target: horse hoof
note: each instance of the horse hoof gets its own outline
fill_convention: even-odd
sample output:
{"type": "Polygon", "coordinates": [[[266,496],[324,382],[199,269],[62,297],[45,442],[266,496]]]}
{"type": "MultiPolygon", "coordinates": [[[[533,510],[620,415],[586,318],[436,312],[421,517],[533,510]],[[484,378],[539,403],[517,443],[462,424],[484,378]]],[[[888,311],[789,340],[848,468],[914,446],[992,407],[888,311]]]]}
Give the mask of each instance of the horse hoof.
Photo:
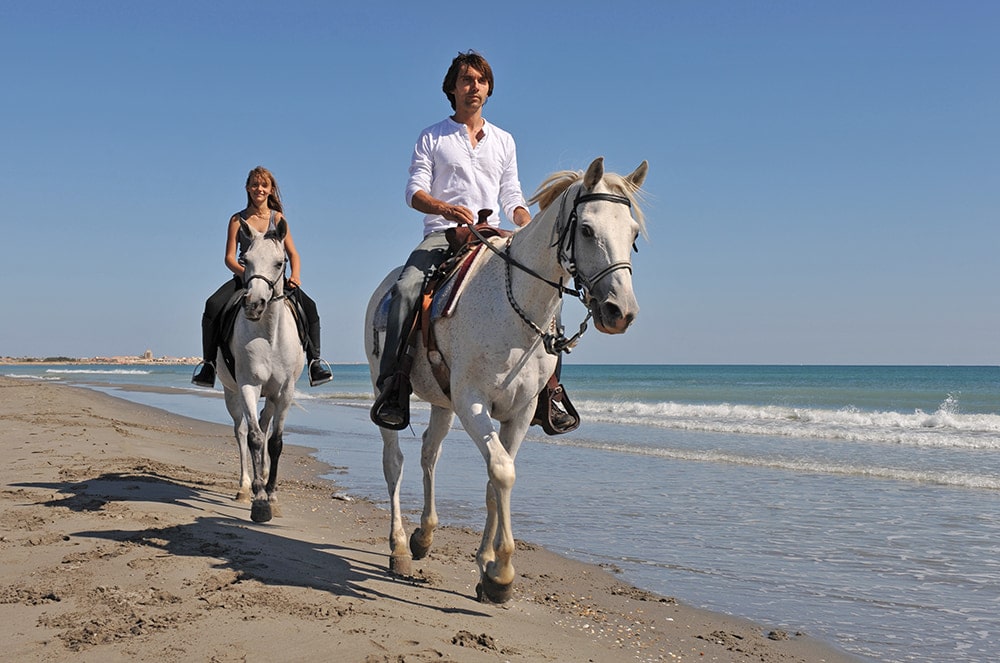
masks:
{"type": "Polygon", "coordinates": [[[476,587],[476,596],[478,601],[485,603],[503,604],[510,600],[513,594],[513,583],[502,585],[492,581],[489,577],[484,575],[476,587]]]}
{"type": "Polygon", "coordinates": [[[396,555],[391,555],[389,562],[389,570],[390,574],[407,577],[412,576],[412,559],[410,556],[396,555]]]}
{"type": "Polygon", "coordinates": [[[257,501],[252,504],[251,511],[251,518],[253,522],[262,523],[270,521],[273,516],[271,504],[266,501],[257,501]]]}
{"type": "Polygon", "coordinates": [[[412,555],[412,559],[417,560],[424,559],[431,548],[431,543],[424,544],[419,541],[420,536],[422,532],[420,528],[417,528],[411,535],[409,539],[409,547],[412,555]]]}

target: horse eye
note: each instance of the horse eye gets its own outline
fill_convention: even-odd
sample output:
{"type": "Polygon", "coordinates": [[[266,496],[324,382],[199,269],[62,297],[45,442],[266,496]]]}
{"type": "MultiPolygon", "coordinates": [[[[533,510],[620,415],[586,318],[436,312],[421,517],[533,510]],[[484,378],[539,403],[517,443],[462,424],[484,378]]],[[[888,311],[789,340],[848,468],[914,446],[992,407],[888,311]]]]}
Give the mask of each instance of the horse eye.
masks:
{"type": "Polygon", "coordinates": [[[593,228],[588,225],[583,225],[581,228],[581,234],[586,238],[593,238],[595,235],[593,228]]]}
{"type": "Polygon", "coordinates": [[[283,263],[279,261],[276,261],[274,264],[275,269],[280,269],[283,267],[283,263]]]}

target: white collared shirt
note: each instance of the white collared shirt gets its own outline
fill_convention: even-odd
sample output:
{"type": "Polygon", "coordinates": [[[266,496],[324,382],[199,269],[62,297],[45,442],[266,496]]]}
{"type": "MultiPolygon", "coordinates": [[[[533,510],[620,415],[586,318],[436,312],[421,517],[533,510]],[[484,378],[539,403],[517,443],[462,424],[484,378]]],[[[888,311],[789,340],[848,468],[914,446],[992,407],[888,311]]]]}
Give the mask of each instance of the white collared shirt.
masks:
{"type": "MultiPolygon", "coordinates": [[[[517,206],[527,208],[520,185],[518,175],[515,142],[511,134],[484,120],[483,136],[473,149],[466,125],[447,119],[423,130],[414,147],[405,195],[407,205],[412,206],[412,199],[418,190],[449,204],[465,206],[475,214],[481,209],[493,209],[489,222],[492,226],[500,226],[499,207],[510,221],[517,206]]],[[[438,215],[431,214],[424,217],[424,235],[457,225],[438,215]]]]}

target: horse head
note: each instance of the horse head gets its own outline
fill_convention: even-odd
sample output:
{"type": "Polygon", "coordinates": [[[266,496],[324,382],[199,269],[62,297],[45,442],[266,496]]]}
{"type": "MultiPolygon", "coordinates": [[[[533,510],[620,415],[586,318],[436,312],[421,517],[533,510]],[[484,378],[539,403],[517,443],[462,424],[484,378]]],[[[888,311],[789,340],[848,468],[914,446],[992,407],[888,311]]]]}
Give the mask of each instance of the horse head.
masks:
{"type": "Polygon", "coordinates": [[[284,246],[284,239],[287,234],[287,224],[283,218],[277,224],[275,230],[264,233],[258,232],[250,227],[245,221],[241,220],[241,231],[252,239],[243,257],[245,271],[243,276],[244,290],[243,308],[246,318],[250,320],[259,320],[270,302],[281,297],[283,292],[286,257],[284,246]]]}
{"type": "Polygon", "coordinates": [[[644,181],[648,170],[648,164],[645,160],[627,177],[604,172],[603,157],[598,157],[589,166],[578,186],[567,190],[564,204],[572,206],[561,233],[560,260],[565,268],[575,279],[583,302],[590,311],[597,329],[608,334],[624,333],[636,317],[639,307],[632,288],[631,254],[639,234],[643,231],[641,210],[635,209],[639,222],[632,215],[636,194],[644,181]]]}

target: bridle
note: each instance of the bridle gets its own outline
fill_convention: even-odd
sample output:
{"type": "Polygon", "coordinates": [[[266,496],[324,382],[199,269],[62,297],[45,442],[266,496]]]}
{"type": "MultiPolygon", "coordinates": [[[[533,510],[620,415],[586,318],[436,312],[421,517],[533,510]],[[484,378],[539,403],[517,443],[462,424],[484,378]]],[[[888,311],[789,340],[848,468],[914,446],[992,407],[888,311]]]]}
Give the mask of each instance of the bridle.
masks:
{"type": "MultiPolygon", "coordinates": [[[[471,224],[469,227],[478,240],[506,262],[506,291],[508,300],[515,312],[542,340],[547,353],[557,355],[563,352],[570,353],[586,330],[588,322],[593,315],[589,305],[593,288],[603,279],[619,269],[627,269],[631,274],[632,268],[629,260],[612,263],[594,275],[586,276],[581,273],[576,262],[576,232],[579,220],[577,209],[583,203],[601,201],[623,204],[631,209],[632,203],[628,197],[609,193],[598,193],[582,194],[578,190],[573,202],[573,206],[565,225],[557,229],[556,238],[551,246],[558,247],[558,257],[561,265],[574,279],[575,289],[568,288],[561,282],[550,281],[510,256],[511,238],[508,239],[502,252],[486,239],[471,224]],[[515,300],[511,283],[511,267],[516,267],[559,291],[560,299],[564,293],[578,298],[588,311],[576,334],[569,338],[565,336],[563,326],[552,323],[554,331],[546,332],[531,320],[515,300]]],[[[568,188],[560,197],[559,219],[563,218],[570,191],[568,188]]]]}
{"type": "MultiPolygon", "coordinates": [[[[569,274],[574,277],[577,290],[570,294],[575,294],[585,306],[589,303],[590,293],[601,280],[619,269],[627,269],[631,274],[632,268],[630,260],[614,262],[594,275],[588,277],[580,273],[576,263],[576,234],[579,218],[577,210],[580,204],[595,201],[603,201],[623,204],[631,209],[632,203],[628,197],[609,193],[601,193],[581,194],[578,190],[568,219],[553,246],[559,245],[559,260],[569,274]]],[[[569,191],[562,195],[560,206],[560,219],[564,210],[569,191]]]]}
{"type": "MultiPolygon", "coordinates": [[[[285,270],[288,260],[283,250],[284,256],[281,269],[278,273],[279,275],[276,279],[272,280],[261,274],[254,274],[244,281],[244,298],[243,305],[246,306],[252,280],[259,279],[265,282],[270,290],[271,295],[266,304],[270,304],[275,301],[279,301],[289,296],[283,292],[278,295],[277,290],[278,283],[284,279],[285,270]]],[[[275,239],[266,234],[260,239],[275,239]]]]}

